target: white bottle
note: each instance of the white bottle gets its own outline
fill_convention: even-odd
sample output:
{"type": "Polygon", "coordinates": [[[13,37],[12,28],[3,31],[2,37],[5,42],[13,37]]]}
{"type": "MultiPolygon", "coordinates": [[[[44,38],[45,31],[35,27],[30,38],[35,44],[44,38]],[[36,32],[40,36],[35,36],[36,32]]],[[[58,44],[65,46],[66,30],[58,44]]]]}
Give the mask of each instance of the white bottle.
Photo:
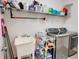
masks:
{"type": "Polygon", "coordinates": [[[48,8],[45,4],[43,7],[44,11],[44,13],[48,13],[48,8]]]}

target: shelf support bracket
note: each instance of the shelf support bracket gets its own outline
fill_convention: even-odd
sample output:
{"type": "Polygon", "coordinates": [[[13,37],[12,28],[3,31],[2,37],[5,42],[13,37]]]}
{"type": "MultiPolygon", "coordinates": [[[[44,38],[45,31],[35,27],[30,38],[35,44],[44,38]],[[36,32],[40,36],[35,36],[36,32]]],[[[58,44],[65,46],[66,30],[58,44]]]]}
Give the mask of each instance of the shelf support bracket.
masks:
{"type": "Polygon", "coordinates": [[[45,20],[47,18],[43,17],[45,18],[41,18],[31,17],[14,17],[12,12],[12,8],[10,8],[10,16],[11,18],[22,19],[41,19],[45,20]]]}

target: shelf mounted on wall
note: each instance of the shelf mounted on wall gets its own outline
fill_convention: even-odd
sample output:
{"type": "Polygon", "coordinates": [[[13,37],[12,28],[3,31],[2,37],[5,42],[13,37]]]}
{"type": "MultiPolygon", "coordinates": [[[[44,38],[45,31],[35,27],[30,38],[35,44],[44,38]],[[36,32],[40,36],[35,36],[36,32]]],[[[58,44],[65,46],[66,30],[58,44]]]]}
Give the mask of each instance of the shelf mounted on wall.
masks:
{"type": "Polygon", "coordinates": [[[20,19],[41,19],[45,20],[46,18],[45,17],[43,18],[31,17],[18,17],[20,16],[17,17],[13,16],[12,9],[13,8],[9,8],[10,10],[10,16],[11,18],[20,19]]]}
{"type": "Polygon", "coordinates": [[[48,13],[40,12],[32,11],[28,10],[18,9],[11,3],[13,2],[10,2],[6,3],[10,6],[6,9],[9,9],[10,11],[10,16],[11,18],[20,19],[40,19],[45,20],[47,18],[45,17],[29,17],[25,16],[27,17],[23,17],[17,16],[17,17],[13,15],[13,11],[12,13],[13,10],[20,11],[24,11],[28,13],[38,14],[45,15],[56,16],[61,17],[65,17],[65,15],[52,14],[48,13]]]}

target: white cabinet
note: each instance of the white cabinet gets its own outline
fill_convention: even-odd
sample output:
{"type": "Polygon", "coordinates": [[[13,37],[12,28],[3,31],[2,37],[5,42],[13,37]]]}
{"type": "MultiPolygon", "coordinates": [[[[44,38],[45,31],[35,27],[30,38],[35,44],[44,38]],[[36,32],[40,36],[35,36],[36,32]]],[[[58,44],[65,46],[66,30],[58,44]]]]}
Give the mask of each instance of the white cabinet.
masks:
{"type": "Polygon", "coordinates": [[[59,37],[56,38],[56,49],[57,53],[62,54],[65,56],[69,55],[68,54],[68,50],[69,42],[69,35],[65,36],[59,37]]]}
{"type": "MultiPolygon", "coordinates": [[[[31,37],[19,37],[15,39],[15,45],[17,53],[18,59],[20,59],[25,56],[32,54],[35,55],[33,53],[35,50],[35,38],[31,37]]],[[[34,55],[33,58],[34,59],[34,55]]]]}
{"type": "Polygon", "coordinates": [[[59,37],[55,38],[57,39],[57,47],[58,49],[62,47],[64,47],[68,48],[69,40],[69,36],[62,36],[64,37],[59,37]]]}

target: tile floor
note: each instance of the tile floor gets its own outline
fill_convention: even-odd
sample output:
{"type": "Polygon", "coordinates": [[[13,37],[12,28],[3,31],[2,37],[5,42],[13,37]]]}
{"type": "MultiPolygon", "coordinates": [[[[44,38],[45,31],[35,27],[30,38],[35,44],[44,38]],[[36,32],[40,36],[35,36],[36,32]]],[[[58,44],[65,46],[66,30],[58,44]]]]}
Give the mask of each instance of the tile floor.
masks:
{"type": "MultiPolygon", "coordinates": [[[[78,59],[78,54],[76,54],[72,56],[67,58],[68,59],[78,59]]],[[[29,58],[21,58],[24,59],[32,59],[28,57],[29,58]]],[[[37,58],[35,59],[39,59],[41,58],[37,58]]]]}
{"type": "Polygon", "coordinates": [[[72,55],[71,59],[78,59],[78,54],[77,54],[73,56],[72,55]]]}

